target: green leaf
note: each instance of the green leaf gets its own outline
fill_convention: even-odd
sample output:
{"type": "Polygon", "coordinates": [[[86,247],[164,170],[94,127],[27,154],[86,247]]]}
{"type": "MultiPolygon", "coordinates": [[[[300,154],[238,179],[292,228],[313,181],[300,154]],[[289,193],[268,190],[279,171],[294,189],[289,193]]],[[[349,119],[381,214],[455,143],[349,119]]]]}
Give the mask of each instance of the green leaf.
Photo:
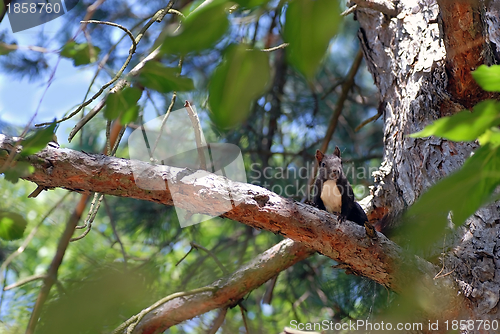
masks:
{"type": "Polygon", "coordinates": [[[72,59],[75,66],[85,65],[97,61],[97,56],[100,52],[100,48],[93,46],[91,49],[88,43],[79,44],[73,41],[70,41],[64,46],[61,52],[61,56],[72,59]]]}
{"type": "Polygon", "coordinates": [[[4,43],[0,43],[0,55],[5,55],[15,50],[15,49],[9,47],[10,45],[4,43]]]}
{"type": "Polygon", "coordinates": [[[496,92],[500,92],[500,65],[493,65],[489,67],[485,65],[481,65],[476,70],[472,72],[472,76],[485,91],[496,92]]]}
{"type": "Polygon", "coordinates": [[[336,33],[341,20],[339,12],[339,6],[338,1],[330,0],[296,0],[291,1],[286,12],[286,19],[284,27],[284,41],[290,44],[286,49],[287,58],[288,62],[292,65],[309,80],[313,79],[317,71],[319,65],[327,50],[330,41],[336,33]]]}
{"type": "Polygon", "coordinates": [[[8,169],[4,172],[5,178],[8,181],[14,183],[14,184],[18,182],[19,178],[26,177],[33,173],[34,172],[34,168],[30,163],[22,161],[20,161],[15,164],[15,166],[8,169]]]}
{"type": "Polygon", "coordinates": [[[52,124],[45,128],[36,130],[33,134],[29,136],[25,139],[21,141],[22,149],[21,156],[26,156],[34,154],[40,151],[45,148],[48,143],[53,140],[56,126],[54,121],[52,124]]]}
{"type": "Polygon", "coordinates": [[[500,144],[500,131],[497,127],[493,127],[485,131],[485,133],[478,137],[479,143],[483,146],[489,143],[494,147],[499,146],[500,144]]]}
{"type": "Polygon", "coordinates": [[[22,237],[24,232],[27,225],[27,221],[19,214],[11,212],[0,211],[0,238],[7,241],[19,239],[22,237]]]}
{"type": "Polygon", "coordinates": [[[489,201],[495,189],[500,183],[500,148],[488,144],[477,149],[475,154],[466,161],[461,169],[438,182],[419,198],[417,202],[409,208],[404,218],[404,225],[403,230],[410,241],[410,245],[416,249],[421,249],[441,238],[447,224],[448,213],[452,211],[452,221],[457,225],[461,225],[483,205],[489,201]]]}
{"type": "Polygon", "coordinates": [[[229,26],[229,22],[225,10],[226,2],[215,1],[207,5],[190,13],[183,21],[178,33],[170,33],[164,40],[160,51],[165,54],[186,54],[190,52],[198,52],[210,48],[218,42],[226,32],[229,26]]]}
{"type": "Polygon", "coordinates": [[[267,84],[270,80],[270,69],[268,55],[267,53],[253,50],[248,52],[249,45],[232,45],[227,49],[222,63],[216,68],[209,84],[209,97],[208,101],[211,112],[212,110],[211,118],[220,128],[228,128],[233,127],[246,119],[250,111],[253,100],[261,95],[265,92],[267,84]]]}
{"type": "Polygon", "coordinates": [[[466,110],[460,112],[454,115],[441,118],[429,125],[419,132],[410,135],[410,137],[416,138],[421,137],[427,137],[433,135],[446,138],[455,141],[471,141],[475,140],[489,128],[495,126],[500,125],[500,103],[492,100],[488,100],[478,103],[474,108],[474,113],[466,110]]]}
{"type": "MultiPolygon", "coordinates": [[[[103,332],[103,328],[113,328],[119,323],[122,314],[135,314],[148,305],[146,296],[152,292],[147,288],[155,282],[148,276],[144,267],[135,266],[128,270],[123,270],[121,265],[116,263],[94,263],[95,270],[86,270],[81,263],[77,269],[81,272],[76,284],[69,282],[67,292],[62,294],[46,305],[42,314],[40,323],[36,334],[73,333],[96,333],[103,332]]],[[[98,256],[99,253],[91,248],[92,255],[98,256]]],[[[102,262],[107,259],[101,258],[102,262]]]]}
{"type": "Polygon", "coordinates": [[[141,71],[138,77],[138,81],[144,86],[162,93],[168,93],[174,91],[180,92],[181,91],[189,91],[194,89],[194,85],[192,79],[184,77],[180,77],[180,70],[176,66],[175,68],[167,67],[158,62],[149,61],[146,64],[141,71]]]}
{"type": "Polygon", "coordinates": [[[106,102],[106,107],[104,111],[104,115],[106,119],[110,120],[114,120],[120,117],[120,123],[123,125],[133,122],[137,119],[139,108],[137,104],[142,94],[142,90],[134,87],[126,87],[123,91],[119,91],[114,93],[110,93],[107,97],[106,102]]]}

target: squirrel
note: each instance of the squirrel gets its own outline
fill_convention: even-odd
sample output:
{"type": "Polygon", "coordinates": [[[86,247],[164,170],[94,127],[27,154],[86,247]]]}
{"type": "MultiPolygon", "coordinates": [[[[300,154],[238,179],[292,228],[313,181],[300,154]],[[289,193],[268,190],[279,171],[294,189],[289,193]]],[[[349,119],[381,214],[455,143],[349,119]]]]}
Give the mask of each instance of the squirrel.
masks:
{"type": "Polygon", "coordinates": [[[368,221],[366,214],[358,202],[355,201],[353,190],[343,170],[340,149],[336,146],[333,155],[323,154],[320,150],[316,150],[316,159],[319,165],[319,170],[316,179],[313,193],[314,195],[313,202],[315,206],[322,210],[339,215],[340,222],[344,222],[346,219],[354,222],[359,225],[364,226],[368,236],[372,238],[376,238],[376,232],[374,228],[368,221]]]}

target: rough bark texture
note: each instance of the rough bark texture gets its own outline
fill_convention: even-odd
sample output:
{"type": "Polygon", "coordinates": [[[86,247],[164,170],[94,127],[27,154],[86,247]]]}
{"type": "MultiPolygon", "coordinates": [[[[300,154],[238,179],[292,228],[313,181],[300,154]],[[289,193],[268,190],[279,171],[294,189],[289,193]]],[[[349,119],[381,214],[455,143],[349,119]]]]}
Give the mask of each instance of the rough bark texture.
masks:
{"type": "MultiPolygon", "coordinates": [[[[474,104],[487,95],[471,82],[470,72],[483,63],[497,63],[500,47],[500,1],[451,1],[414,0],[398,2],[398,17],[391,17],[370,9],[358,9],[356,15],[360,25],[359,35],[369,69],[380,92],[380,102],[384,112],[384,137],[385,149],[383,162],[375,177],[371,207],[374,217],[388,211],[399,211],[412,204],[429,186],[458,168],[478,145],[474,143],[459,143],[436,138],[416,139],[407,137],[443,115],[449,115],[474,104]]],[[[461,291],[470,301],[469,319],[499,319],[500,263],[500,223],[500,216],[497,203],[480,210],[461,228],[455,230],[455,238],[449,238],[444,272],[454,271],[452,276],[461,291]]]]}
{"type": "Polygon", "coordinates": [[[453,99],[459,102],[466,108],[471,108],[478,102],[493,95],[483,91],[475,81],[470,73],[482,64],[491,64],[490,51],[483,33],[484,29],[481,17],[481,12],[482,2],[475,0],[439,0],[438,3],[441,10],[440,20],[439,20],[442,31],[442,36],[446,50],[446,59],[445,66],[448,79],[447,92],[452,95],[453,99]]]}
{"type": "MultiPolygon", "coordinates": [[[[335,260],[351,272],[371,279],[396,291],[401,291],[415,276],[407,269],[411,266],[422,274],[423,285],[448,287],[450,283],[448,279],[432,281],[437,269],[432,264],[416,257],[406,258],[400,248],[380,233],[376,241],[367,237],[364,228],[350,222],[339,224],[336,216],[308,205],[283,198],[268,190],[254,185],[235,182],[211,173],[167,166],[155,166],[144,162],[90,154],[72,150],[49,147],[28,159],[35,168],[34,173],[24,178],[46,188],[60,187],[83,193],[95,192],[150,201],[166,205],[174,205],[172,194],[176,196],[175,205],[191,212],[216,216],[225,211],[228,203],[239,203],[220,216],[235,220],[259,229],[264,229],[300,242],[335,260]],[[146,186],[147,181],[151,187],[161,185],[164,190],[146,190],[137,185],[146,186]],[[142,172],[143,178],[141,182],[134,178],[133,170],[142,172]]],[[[6,151],[12,151],[13,140],[0,134],[0,166],[7,160],[6,151]]]]}

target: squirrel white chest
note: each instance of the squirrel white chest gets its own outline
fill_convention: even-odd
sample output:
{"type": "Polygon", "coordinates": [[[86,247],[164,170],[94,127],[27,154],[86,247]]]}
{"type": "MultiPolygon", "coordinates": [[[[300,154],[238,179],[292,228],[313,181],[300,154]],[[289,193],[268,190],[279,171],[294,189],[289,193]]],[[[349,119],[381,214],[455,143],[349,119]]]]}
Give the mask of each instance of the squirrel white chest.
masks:
{"type": "Polygon", "coordinates": [[[341,213],[342,201],[342,195],[337,186],[336,181],[332,180],[326,180],[323,184],[321,195],[321,200],[322,200],[327,211],[331,213],[341,213]]]}

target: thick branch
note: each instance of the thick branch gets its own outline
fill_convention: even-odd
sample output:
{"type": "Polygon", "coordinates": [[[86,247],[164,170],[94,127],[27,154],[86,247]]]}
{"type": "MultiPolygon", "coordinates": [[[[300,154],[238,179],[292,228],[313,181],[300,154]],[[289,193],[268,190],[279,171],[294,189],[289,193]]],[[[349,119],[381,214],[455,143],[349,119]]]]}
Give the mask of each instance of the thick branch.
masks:
{"type": "MultiPolygon", "coordinates": [[[[401,291],[412,277],[407,267],[403,270],[402,266],[410,261],[414,269],[422,273],[421,281],[431,286],[435,284],[432,280],[436,272],[434,265],[419,259],[405,259],[400,248],[382,235],[375,242],[367,238],[363,228],[349,222],[340,225],[335,216],[307,205],[283,198],[272,192],[258,186],[230,181],[226,178],[205,172],[166,166],[154,166],[144,162],[122,159],[101,155],[94,155],[67,149],[48,148],[28,159],[35,168],[35,172],[26,179],[48,188],[59,187],[83,193],[98,192],[103,194],[134,198],[169,205],[173,205],[191,212],[216,216],[223,212],[222,217],[229,218],[259,229],[264,229],[305,244],[342,264],[352,272],[369,278],[396,291],[401,291]],[[143,177],[136,180],[133,171],[142,173],[143,177]],[[147,187],[163,188],[164,190],[143,190],[147,187]],[[227,204],[232,202],[232,209],[227,211],[227,204]],[[172,194],[175,194],[176,202],[173,201],[172,194]]],[[[0,134],[0,153],[2,149],[11,150],[13,143],[12,139],[0,134]]],[[[449,278],[443,278],[438,284],[452,285],[449,278]]],[[[0,154],[0,166],[5,161],[5,154],[0,154]]]]}
{"type": "Polygon", "coordinates": [[[286,239],[266,251],[228,277],[218,280],[206,287],[208,291],[169,300],[148,312],[139,322],[132,333],[161,333],[170,327],[199,315],[218,308],[232,307],[247,294],[292,265],[310,256],[315,251],[302,244],[286,239]]]}

